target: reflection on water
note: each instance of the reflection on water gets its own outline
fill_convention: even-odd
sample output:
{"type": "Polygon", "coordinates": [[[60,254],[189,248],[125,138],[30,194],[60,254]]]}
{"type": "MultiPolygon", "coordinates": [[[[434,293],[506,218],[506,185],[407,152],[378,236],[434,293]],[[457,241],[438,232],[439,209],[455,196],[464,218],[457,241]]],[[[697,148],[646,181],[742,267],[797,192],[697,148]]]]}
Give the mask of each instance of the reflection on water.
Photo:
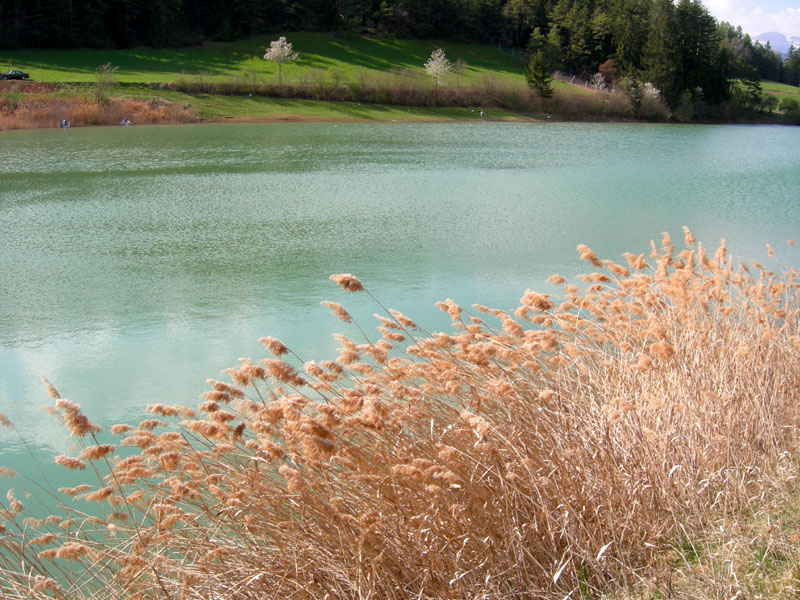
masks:
{"type": "MultiPolygon", "coordinates": [[[[157,402],[193,404],[209,378],[242,356],[263,357],[257,337],[274,334],[306,358],[330,358],[336,347],[329,334],[344,329],[318,303],[325,298],[344,302],[365,322],[376,309],[362,295],[343,296],[326,278],[333,272],[355,272],[378,297],[433,329],[447,326],[432,302],[447,298],[511,308],[527,287],[553,291],[543,280],[552,273],[578,274],[575,246],[584,242],[602,256],[615,257],[625,250],[646,251],[648,240],[667,230],[678,240],[682,224],[711,246],[725,236],[734,252],[764,260],[763,242],[773,243],[783,263],[800,264],[799,251],[783,243],[799,235],[800,129],[771,127],[481,123],[477,124],[285,124],[110,128],[0,133],[0,405],[44,456],[69,447],[64,434],[38,407],[46,402],[38,374],[43,373],[101,423],[137,420],[146,404],[157,402]]],[[[9,433],[0,433],[0,462],[22,461],[19,444],[9,433]]]]}

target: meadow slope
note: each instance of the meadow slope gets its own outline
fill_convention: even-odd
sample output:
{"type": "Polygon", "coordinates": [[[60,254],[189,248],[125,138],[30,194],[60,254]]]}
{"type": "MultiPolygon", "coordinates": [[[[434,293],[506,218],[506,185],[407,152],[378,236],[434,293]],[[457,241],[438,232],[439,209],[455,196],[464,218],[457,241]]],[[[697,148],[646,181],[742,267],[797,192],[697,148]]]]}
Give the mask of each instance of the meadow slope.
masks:
{"type": "MultiPolygon", "coordinates": [[[[388,40],[362,36],[296,32],[287,35],[299,55],[297,60],[284,66],[280,83],[276,65],[261,58],[271,38],[265,37],[179,49],[75,50],[60,51],[40,50],[3,51],[0,55],[0,66],[25,70],[35,81],[57,85],[57,91],[31,91],[15,82],[4,82],[0,89],[0,128],[29,127],[50,127],[64,119],[77,125],[116,124],[123,116],[139,123],[191,122],[214,120],[441,120],[476,118],[481,109],[491,119],[557,118],[575,120],[666,120],[671,113],[652,98],[645,98],[637,111],[623,92],[600,93],[556,79],[554,99],[537,98],[527,86],[523,76],[523,56],[517,51],[488,46],[420,40],[388,40]],[[422,67],[435,48],[442,47],[454,65],[443,86],[437,86],[422,67]],[[96,69],[106,63],[114,66],[112,78],[118,85],[98,94],[96,69]]],[[[780,122],[780,116],[728,111],[723,119],[753,122],[780,122]]],[[[800,89],[767,84],[767,93],[786,98],[800,89]]],[[[702,107],[676,113],[678,119],[691,119],[702,107]]]]}

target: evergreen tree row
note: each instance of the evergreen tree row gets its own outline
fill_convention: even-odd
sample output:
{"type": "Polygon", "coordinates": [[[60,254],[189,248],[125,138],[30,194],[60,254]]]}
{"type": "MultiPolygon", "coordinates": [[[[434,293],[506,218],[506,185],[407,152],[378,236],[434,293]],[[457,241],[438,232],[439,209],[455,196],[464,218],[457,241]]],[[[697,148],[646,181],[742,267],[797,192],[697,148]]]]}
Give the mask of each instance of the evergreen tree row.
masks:
{"type": "Polygon", "coordinates": [[[504,14],[505,3],[501,0],[0,0],[0,47],[72,48],[77,47],[183,46],[209,40],[225,41],[280,31],[355,31],[415,38],[432,38],[495,43],[515,39],[504,14]]]}

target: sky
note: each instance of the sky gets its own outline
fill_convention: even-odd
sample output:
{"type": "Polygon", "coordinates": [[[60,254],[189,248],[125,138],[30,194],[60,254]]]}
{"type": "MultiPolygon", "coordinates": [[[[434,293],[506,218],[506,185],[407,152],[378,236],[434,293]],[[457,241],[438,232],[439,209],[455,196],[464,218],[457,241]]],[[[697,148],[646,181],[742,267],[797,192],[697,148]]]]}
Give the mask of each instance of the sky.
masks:
{"type": "Polygon", "coordinates": [[[727,21],[736,26],[740,25],[745,33],[749,33],[752,37],[766,32],[777,31],[787,36],[800,36],[800,0],[704,0],[703,4],[718,21],[727,21]]]}

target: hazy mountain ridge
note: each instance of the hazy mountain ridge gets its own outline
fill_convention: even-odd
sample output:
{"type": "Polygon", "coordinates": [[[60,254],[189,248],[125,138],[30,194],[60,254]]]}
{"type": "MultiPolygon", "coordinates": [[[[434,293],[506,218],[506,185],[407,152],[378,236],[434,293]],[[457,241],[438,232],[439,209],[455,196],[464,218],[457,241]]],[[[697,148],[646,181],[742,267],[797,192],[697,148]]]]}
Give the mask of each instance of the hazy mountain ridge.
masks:
{"type": "Polygon", "coordinates": [[[765,46],[768,42],[771,48],[777,52],[783,57],[787,56],[791,46],[800,50],[800,36],[794,36],[788,37],[781,33],[773,31],[774,32],[766,32],[758,35],[752,40],[758,42],[765,46]]]}

